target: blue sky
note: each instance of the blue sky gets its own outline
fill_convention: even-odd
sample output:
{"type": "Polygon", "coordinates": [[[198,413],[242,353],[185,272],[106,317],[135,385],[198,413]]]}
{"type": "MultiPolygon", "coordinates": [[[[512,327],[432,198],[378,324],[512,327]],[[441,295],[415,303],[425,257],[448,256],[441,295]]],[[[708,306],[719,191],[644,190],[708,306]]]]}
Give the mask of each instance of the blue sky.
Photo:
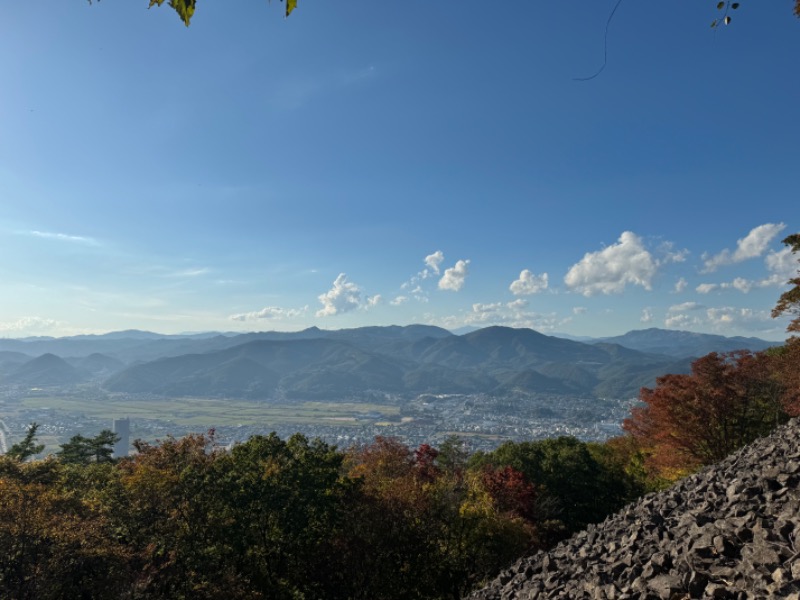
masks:
{"type": "Polygon", "coordinates": [[[580,82],[603,64],[603,34],[614,1],[489,3],[466,0],[431,3],[303,0],[288,20],[277,1],[202,2],[188,30],[167,7],[147,10],[145,1],[8,2],[0,12],[0,336],[63,335],[135,328],[164,332],[280,330],[427,323],[453,328],[501,324],[600,337],[651,326],[782,339],[785,322],[770,320],[769,311],[798,266],[779,241],[800,229],[797,186],[800,25],[788,3],[743,1],[730,26],[714,32],[715,2],[622,3],[608,32],[608,65],[597,78],[580,82]]]}

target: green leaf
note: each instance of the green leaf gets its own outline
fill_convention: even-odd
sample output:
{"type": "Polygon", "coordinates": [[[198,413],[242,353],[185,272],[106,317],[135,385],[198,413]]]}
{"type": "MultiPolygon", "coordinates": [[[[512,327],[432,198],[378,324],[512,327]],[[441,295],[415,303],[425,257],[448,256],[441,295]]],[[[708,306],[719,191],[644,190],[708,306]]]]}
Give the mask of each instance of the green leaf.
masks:
{"type": "Polygon", "coordinates": [[[192,17],[195,11],[196,0],[170,0],[170,6],[176,11],[187,27],[189,26],[192,17]]]}
{"type": "Polygon", "coordinates": [[[727,25],[731,22],[731,18],[730,16],[726,16],[724,19],[725,26],[726,25],[727,25]]]}
{"type": "Polygon", "coordinates": [[[734,10],[738,9],[740,5],[741,4],[737,2],[733,2],[735,3],[732,3],[731,8],[734,10]]]}
{"type": "Polygon", "coordinates": [[[288,17],[291,13],[297,6],[297,0],[286,0],[286,15],[284,16],[288,17]]]}
{"type": "Polygon", "coordinates": [[[724,8],[725,4],[725,2],[721,1],[717,3],[717,9],[720,10],[724,8]]]}
{"type": "MultiPolygon", "coordinates": [[[[195,11],[196,0],[169,0],[169,6],[173,8],[187,27],[189,26],[192,17],[195,11]]],[[[148,9],[155,5],[160,6],[163,4],[164,0],[150,0],[148,9]]]]}
{"type": "Polygon", "coordinates": [[[711,24],[711,28],[716,28],[718,25],[718,20],[713,20],[711,24]]]}

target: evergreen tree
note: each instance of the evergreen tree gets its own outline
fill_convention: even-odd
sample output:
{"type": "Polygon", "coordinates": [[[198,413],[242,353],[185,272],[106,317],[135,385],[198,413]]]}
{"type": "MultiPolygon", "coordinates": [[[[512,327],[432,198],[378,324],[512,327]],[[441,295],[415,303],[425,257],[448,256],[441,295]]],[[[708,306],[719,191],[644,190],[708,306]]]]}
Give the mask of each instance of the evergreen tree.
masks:
{"type": "Polygon", "coordinates": [[[36,435],[39,425],[34,422],[29,425],[28,430],[24,439],[16,444],[12,445],[6,454],[19,462],[25,462],[27,459],[40,453],[44,450],[44,444],[36,444],[36,435]]]}

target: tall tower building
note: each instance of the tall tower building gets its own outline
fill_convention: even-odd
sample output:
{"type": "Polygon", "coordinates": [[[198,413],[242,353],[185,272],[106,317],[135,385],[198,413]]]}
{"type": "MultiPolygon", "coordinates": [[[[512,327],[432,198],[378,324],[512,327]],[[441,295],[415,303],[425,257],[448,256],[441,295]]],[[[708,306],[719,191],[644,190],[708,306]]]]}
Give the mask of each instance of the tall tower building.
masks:
{"type": "Polygon", "coordinates": [[[120,439],[114,444],[113,453],[114,458],[126,457],[129,453],[130,441],[130,421],[128,417],[121,419],[114,419],[112,425],[112,430],[120,439]]]}

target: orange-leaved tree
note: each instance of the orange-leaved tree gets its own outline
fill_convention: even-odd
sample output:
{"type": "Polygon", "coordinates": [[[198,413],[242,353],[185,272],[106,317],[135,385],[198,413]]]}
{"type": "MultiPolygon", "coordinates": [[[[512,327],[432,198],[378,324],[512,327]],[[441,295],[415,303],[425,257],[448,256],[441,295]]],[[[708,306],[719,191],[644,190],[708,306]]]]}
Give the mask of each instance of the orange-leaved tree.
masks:
{"type": "Polygon", "coordinates": [[[693,362],[691,374],[659,376],[656,388],[641,388],[640,397],[643,405],[633,408],[630,417],[624,421],[623,429],[633,436],[648,457],[647,467],[650,475],[672,480],[703,465],[715,462],[758,437],[766,434],[778,424],[786,420],[792,412],[786,401],[785,386],[775,369],[775,361],[770,353],[754,353],[743,350],[723,354],[711,353],[693,362]]]}

